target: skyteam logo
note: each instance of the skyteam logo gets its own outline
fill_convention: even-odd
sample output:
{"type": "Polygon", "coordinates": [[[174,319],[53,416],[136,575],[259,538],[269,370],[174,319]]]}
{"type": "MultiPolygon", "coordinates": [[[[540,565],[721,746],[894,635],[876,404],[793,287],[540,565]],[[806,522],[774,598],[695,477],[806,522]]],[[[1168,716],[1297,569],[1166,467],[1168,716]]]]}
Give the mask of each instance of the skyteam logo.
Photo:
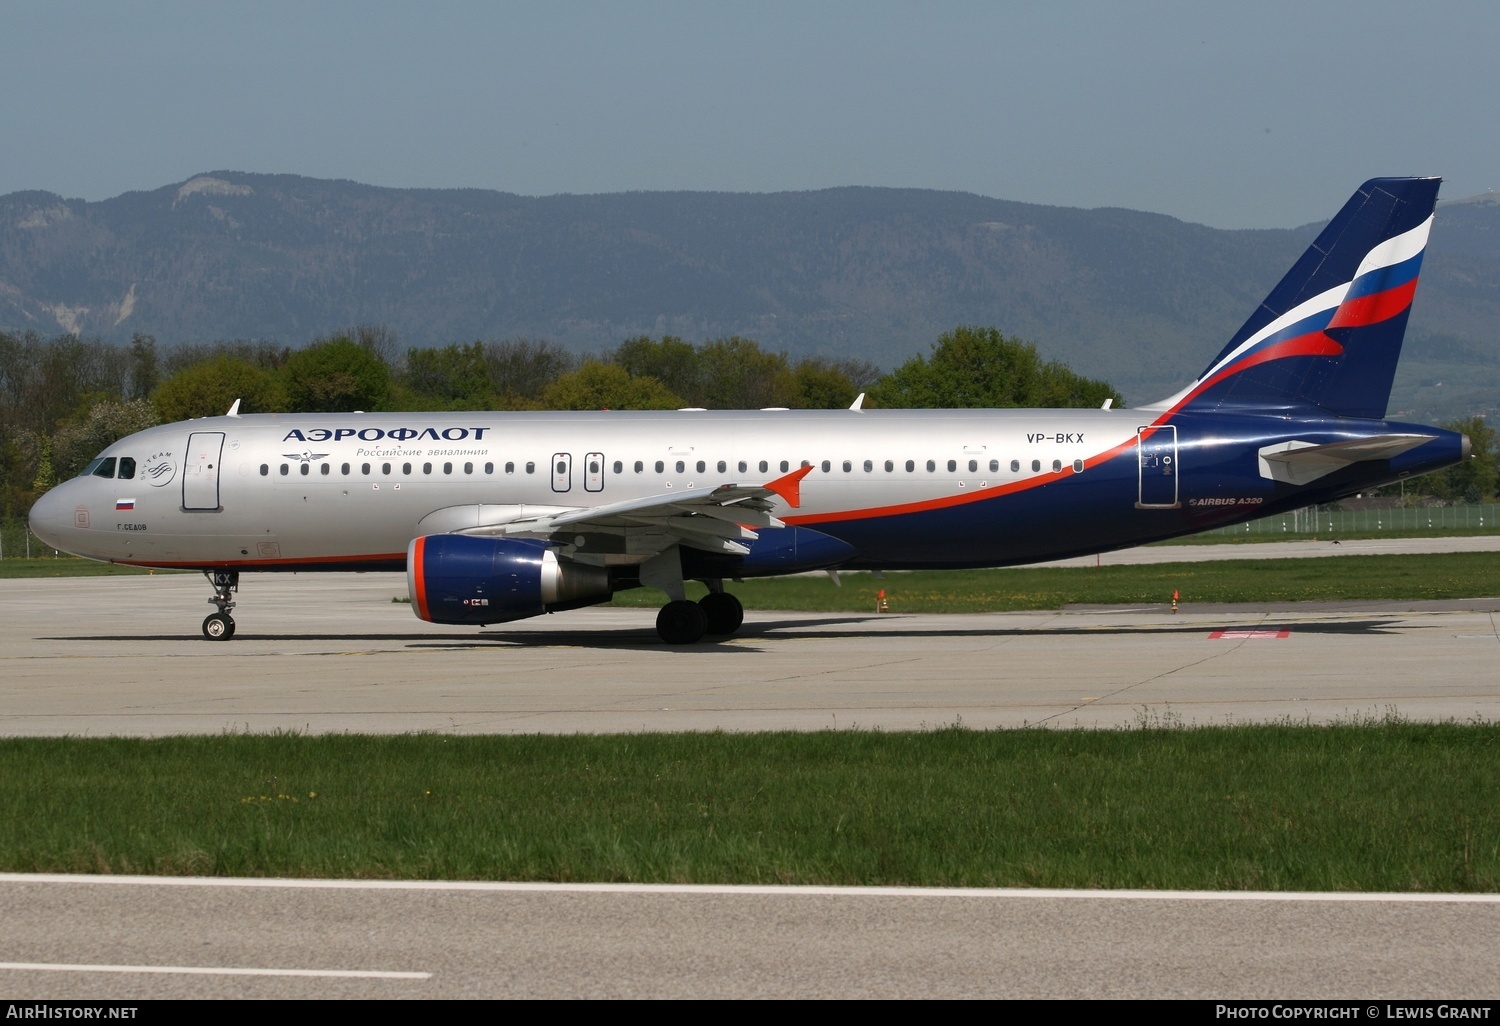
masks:
{"type": "Polygon", "coordinates": [[[151,487],[161,488],[169,484],[174,480],[176,467],[169,452],[160,452],[150,456],[144,461],[141,476],[151,487]]]}

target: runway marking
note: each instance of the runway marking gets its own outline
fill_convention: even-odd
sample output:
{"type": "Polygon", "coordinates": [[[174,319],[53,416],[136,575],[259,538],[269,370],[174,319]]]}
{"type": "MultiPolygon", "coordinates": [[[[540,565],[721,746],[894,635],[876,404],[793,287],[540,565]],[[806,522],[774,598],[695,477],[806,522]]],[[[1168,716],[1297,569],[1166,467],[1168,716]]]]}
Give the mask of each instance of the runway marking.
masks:
{"type": "Polygon", "coordinates": [[[1259,629],[1232,628],[1215,630],[1207,636],[1212,640],[1238,640],[1285,639],[1290,636],[1290,629],[1259,629]]]}
{"type": "Polygon", "coordinates": [[[0,962],[0,970],[59,972],[83,972],[129,974],[153,974],[296,977],[419,980],[429,980],[433,974],[426,972],[399,972],[364,970],[328,970],[264,968],[73,964],[0,962]]]}
{"type": "Polygon", "coordinates": [[[1113,900],[1206,901],[1449,903],[1500,904],[1500,893],[1207,891],[1165,890],[1090,890],[1086,889],[788,885],[577,883],[492,881],[368,880],[276,878],[153,877],[149,876],[0,873],[0,885],[38,883],[93,884],[137,886],[228,887],[280,889],[445,891],[539,893],[688,894],[763,896],[1028,898],[1113,900]]]}

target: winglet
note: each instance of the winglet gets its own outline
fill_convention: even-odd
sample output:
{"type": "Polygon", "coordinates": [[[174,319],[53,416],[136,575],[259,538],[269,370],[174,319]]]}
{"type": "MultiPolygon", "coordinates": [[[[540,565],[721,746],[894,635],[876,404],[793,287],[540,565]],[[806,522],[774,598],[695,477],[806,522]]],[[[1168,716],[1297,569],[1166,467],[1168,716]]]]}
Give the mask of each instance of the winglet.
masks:
{"type": "Polygon", "coordinates": [[[791,507],[796,508],[800,506],[800,484],[803,478],[812,471],[813,467],[808,465],[798,469],[764,485],[764,487],[784,499],[791,507]]]}
{"type": "Polygon", "coordinates": [[[241,400],[237,398],[228,411],[226,415],[228,417],[239,417],[239,408],[241,400]]]}
{"type": "Polygon", "coordinates": [[[861,392],[853,402],[848,409],[857,412],[862,411],[862,406],[867,393],[861,392]]]}

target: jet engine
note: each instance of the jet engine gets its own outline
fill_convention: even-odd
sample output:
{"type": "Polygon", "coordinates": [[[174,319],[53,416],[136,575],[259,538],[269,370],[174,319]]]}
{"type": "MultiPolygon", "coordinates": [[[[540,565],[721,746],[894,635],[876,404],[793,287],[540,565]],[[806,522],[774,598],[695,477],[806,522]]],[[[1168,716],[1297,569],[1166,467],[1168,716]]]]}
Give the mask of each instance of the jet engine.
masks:
{"type": "Polygon", "coordinates": [[[558,609],[574,608],[608,600],[612,593],[607,570],[562,559],[544,543],[530,540],[481,538],[461,535],[426,535],[412,540],[407,553],[408,588],[416,616],[426,621],[448,624],[483,625],[522,619],[558,609]]]}

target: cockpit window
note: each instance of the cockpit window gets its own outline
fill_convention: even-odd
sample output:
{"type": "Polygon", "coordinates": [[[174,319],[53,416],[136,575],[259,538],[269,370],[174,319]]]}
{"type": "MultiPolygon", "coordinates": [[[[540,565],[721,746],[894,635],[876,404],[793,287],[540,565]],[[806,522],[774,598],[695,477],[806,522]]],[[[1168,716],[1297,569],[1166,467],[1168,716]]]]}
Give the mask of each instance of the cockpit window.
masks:
{"type": "Polygon", "coordinates": [[[87,464],[79,473],[79,477],[92,476],[94,472],[103,462],[103,457],[96,457],[87,464]]]}
{"type": "Polygon", "coordinates": [[[116,457],[106,457],[96,461],[97,465],[92,472],[94,476],[98,476],[104,478],[114,478],[116,470],[116,457]]]}
{"type": "Polygon", "coordinates": [[[136,461],[130,457],[120,457],[118,465],[118,472],[117,477],[120,479],[134,479],[136,470],[136,461]]]}

